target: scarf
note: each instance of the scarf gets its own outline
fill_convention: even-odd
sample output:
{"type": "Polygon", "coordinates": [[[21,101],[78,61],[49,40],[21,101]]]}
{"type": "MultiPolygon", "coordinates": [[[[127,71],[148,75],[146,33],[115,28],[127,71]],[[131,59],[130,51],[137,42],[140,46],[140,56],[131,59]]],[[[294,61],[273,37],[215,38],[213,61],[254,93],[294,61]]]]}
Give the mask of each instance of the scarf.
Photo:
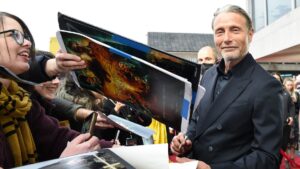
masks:
{"type": "Polygon", "coordinates": [[[32,105],[30,98],[29,93],[20,87],[19,87],[17,83],[11,80],[10,86],[7,88],[0,83],[1,92],[0,95],[0,124],[8,142],[15,162],[15,166],[19,166],[30,163],[35,163],[37,158],[35,145],[29,126],[25,117],[27,113],[30,109],[32,105]]]}

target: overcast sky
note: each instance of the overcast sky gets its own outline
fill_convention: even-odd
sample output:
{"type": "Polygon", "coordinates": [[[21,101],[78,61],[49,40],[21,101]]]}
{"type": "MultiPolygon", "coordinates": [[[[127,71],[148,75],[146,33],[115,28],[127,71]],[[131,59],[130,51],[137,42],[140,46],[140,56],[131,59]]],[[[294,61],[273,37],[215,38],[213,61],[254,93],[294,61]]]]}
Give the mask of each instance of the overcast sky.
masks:
{"type": "Polygon", "coordinates": [[[50,37],[55,35],[55,33],[58,29],[57,12],[61,12],[65,14],[83,21],[140,42],[147,44],[147,32],[165,32],[188,33],[212,33],[211,26],[211,22],[214,11],[219,7],[229,4],[233,4],[238,5],[247,10],[246,5],[246,0],[0,0],[0,10],[14,14],[24,20],[33,34],[38,49],[49,50],[50,37]]]}

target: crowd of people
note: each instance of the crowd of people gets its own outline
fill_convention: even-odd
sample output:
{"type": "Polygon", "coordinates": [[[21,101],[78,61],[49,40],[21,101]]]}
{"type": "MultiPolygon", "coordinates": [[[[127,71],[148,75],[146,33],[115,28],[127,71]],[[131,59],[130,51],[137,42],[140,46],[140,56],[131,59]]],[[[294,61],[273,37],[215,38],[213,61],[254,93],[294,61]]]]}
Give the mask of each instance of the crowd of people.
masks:
{"type": "MultiPolygon", "coordinates": [[[[1,97],[0,102],[1,106],[0,113],[0,122],[1,126],[0,139],[0,149],[1,153],[0,160],[0,166],[4,168],[10,168],[36,162],[55,158],[64,157],[90,151],[96,150],[100,148],[100,142],[98,138],[94,136],[91,137],[89,133],[83,134],[70,129],[60,127],[56,119],[46,115],[44,106],[43,108],[37,99],[33,98],[29,92],[21,87],[17,82],[6,77],[1,76],[0,80],[1,84],[1,97]]],[[[35,47],[32,35],[25,23],[18,17],[8,13],[0,12],[0,64],[14,73],[18,75],[24,73],[29,70],[29,60],[35,56],[35,47]]],[[[71,63],[74,67],[83,68],[85,67],[84,63],[76,56],[65,53],[58,53],[55,63],[50,66],[45,66],[45,72],[52,76],[62,72],[68,69],[68,62],[65,66],[64,60],[70,57],[79,59],[71,63]]],[[[36,75],[34,78],[38,78],[36,75]]]]}
{"type": "MultiPolygon", "coordinates": [[[[55,98],[55,94],[59,84],[59,79],[60,75],[74,69],[81,69],[85,67],[85,63],[77,56],[60,52],[52,59],[51,54],[42,52],[36,52],[32,35],[24,22],[18,17],[8,13],[0,12],[1,44],[1,57],[0,64],[21,77],[31,81],[41,83],[33,87],[27,84],[18,83],[6,77],[1,76],[1,105],[0,116],[1,130],[0,134],[1,138],[0,143],[1,148],[0,167],[9,168],[35,162],[73,155],[96,150],[100,148],[113,147],[117,140],[109,141],[98,139],[103,137],[92,136],[88,133],[84,134],[79,133],[80,127],[74,130],[66,127],[61,127],[58,121],[64,119],[73,120],[77,125],[81,124],[83,119],[93,112],[93,110],[61,98],[55,98]]],[[[96,126],[100,128],[113,128],[113,126],[107,122],[106,118],[98,116],[96,126]]],[[[151,118],[140,115],[145,125],[150,125],[151,118]]],[[[118,110],[113,108],[117,115],[124,105],[119,105],[118,110]]]]}
{"type": "MultiPolygon", "coordinates": [[[[298,148],[300,95],[297,90],[300,80],[289,78],[282,79],[281,75],[277,73],[271,75],[260,66],[256,62],[248,50],[254,34],[252,22],[249,16],[242,8],[232,5],[227,5],[217,10],[214,14],[212,25],[215,47],[205,46],[198,51],[198,63],[202,65],[200,84],[207,90],[192,116],[186,133],[180,133],[169,140],[171,153],[177,156],[177,162],[198,161],[197,169],[239,169],[243,168],[254,169],[274,169],[279,167],[281,161],[280,148],[293,156],[298,148]]],[[[91,136],[89,133],[81,134],[80,129],[85,118],[95,111],[119,116],[147,127],[153,122],[151,117],[140,112],[127,105],[110,99],[95,92],[79,88],[70,77],[69,72],[73,70],[85,68],[86,64],[80,57],[70,54],[58,51],[55,56],[50,53],[36,50],[34,40],[30,31],[24,22],[17,16],[0,11],[0,64],[24,79],[38,83],[36,86],[20,83],[0,74],[0,168],[9,168],[96,150],[102,148],[123,145],[134,145],[143,144],[140,137],[132,133],[122,131],[118,140],[114,140],[115,136],[119,134],[119,129],[113,126],[101,115],[97,117],[95,135],[91,136]],[[68,120],[70,124],[66,128],[64,124],[58,122],[68,120]]]]}

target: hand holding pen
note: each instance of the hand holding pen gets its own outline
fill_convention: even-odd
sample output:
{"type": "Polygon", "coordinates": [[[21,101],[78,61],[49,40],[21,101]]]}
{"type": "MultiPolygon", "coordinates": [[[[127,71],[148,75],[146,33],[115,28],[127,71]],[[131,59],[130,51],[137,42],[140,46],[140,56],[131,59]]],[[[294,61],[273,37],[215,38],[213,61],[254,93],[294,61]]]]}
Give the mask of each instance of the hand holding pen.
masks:
{"type": "Polygon", "coordinates": [[[173,137],[170,148],[171,148],[172,153],[178,156],[179,155],[181,155],[186,153],[190,151],[192,146],[192,142],[191,141],[185,134],[181,133],[177,134],[179,135],[173,137]]]}
{"type": "Polygon", "coordinates": [[[112,140],[113,144],[112,148],[120,147],[121,145],[119,139],[120,130],[117,130],[117,132],[114,140],[112,140]]]}
{"type": "Polygon", "coordinates": [[[184,137],[184,141],[180,143],[179,148],[179,150],[181,150],[183,145],[187,144],[185,143],[188,138],[188,136],[186,134],[184,137]]]}

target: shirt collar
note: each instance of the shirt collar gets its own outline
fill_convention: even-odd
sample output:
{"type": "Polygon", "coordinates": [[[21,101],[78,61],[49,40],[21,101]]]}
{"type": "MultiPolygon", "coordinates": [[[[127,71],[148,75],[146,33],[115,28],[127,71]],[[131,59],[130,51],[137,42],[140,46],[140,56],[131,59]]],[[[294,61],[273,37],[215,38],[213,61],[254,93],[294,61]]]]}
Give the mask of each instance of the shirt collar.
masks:
{"type": "Polygon", "coordinates": [[[221,76],[230,78],[232,75],[232,70],[230,70],[226,73],[228,74],[225,74],[225,64],[224,59],[222,59],[217,67],[218,76],[221,76]]]}
{"type": "Polygon", "coordinates": [[[229,78],[234,74],[236,74],[240,68],[245,63],[243,62],[247,62],[244,60],[248,60],[246,59],[248,56],[248,54],[246,54],[246,56],[236,65],[230,70],[226,73],[228,74],[225,74],[225,63],[224,59],[221,60],[217,68],[218,74],[220,76],[228,76],[229,78]]]}

